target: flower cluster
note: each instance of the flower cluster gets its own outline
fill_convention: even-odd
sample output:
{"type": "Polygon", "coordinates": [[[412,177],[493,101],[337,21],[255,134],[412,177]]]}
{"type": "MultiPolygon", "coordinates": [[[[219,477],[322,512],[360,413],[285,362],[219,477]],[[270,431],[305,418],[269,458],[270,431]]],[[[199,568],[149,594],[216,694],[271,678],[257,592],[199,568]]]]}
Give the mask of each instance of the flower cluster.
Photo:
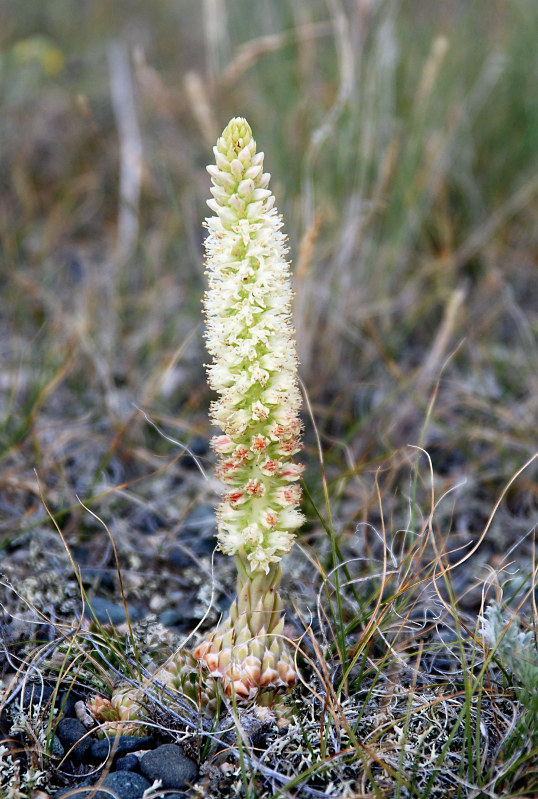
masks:
{"type": "Polygon", "coordinates": [[[206,242],[209,288],[205,297],[207,347],[214,360],[208,371],[210,386],[220,395],[211,408],[213,422],[224,432],[213,439],[212,445],[220,460],[217,474],[229,488],[218,510],[219,545],[224,553],[245,555],[251,569],[266,571],[292,548],[294,530],[302,524],[303,518],[297,507],[301,496],[297,482],[303,467],[290,460],[300,449],[301,424],[299,419],[300,395],[296,377],[297,361],[291,315],[292,296],[282,223],[274,206],[274,197],[268,188],[269,174],[263,172],[263,153],[257,153],[250,126],[243,118],[231,119],[214,149],[216,164],[208,167],[213,183],[213,199],[207,202],[216,215],[206,220],[209,233],[206,242]]]}

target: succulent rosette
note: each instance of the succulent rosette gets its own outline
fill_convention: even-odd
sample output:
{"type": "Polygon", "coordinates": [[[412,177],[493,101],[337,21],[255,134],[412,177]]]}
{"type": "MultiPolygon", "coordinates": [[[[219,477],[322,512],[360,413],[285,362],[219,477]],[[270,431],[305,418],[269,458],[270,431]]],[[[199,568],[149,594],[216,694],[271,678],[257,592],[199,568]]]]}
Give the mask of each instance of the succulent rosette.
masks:
{"type": "Polygon", "coordinates": [[[300,395],[297,378],[297,359],[291,313],[292,295],[286,241],[268,184],[270,176],[263,171],[264,153],[257,152],[251,129],[243,118],[231,119],[214,149],[216,164],[208,167],[213,184],[208,205],[216,214],[205,221],[209,232],[206,243],[209,288],[205,297],[207,349],[214,359],[208,369],[210,387],[220,396],[211,406],[212,422],[223,431],[211,441],[218,458],[217,474],[227,488],[217,514],[219,547],[224,553],[236,556],[239,576],[237,598],[225,623],[194,652],[214,676],[222,678],[226,692],[245,699],[255,698],[261,688],[273,690],[291,686],[297,678],[292,660],[282,637],[283,624],[278,588],[280,581],[280,559],[292,548],[295,530],[304,522],[297,508],[301,494],[298,481],[303,467],[291,459],[301,448],[300,395]]]}

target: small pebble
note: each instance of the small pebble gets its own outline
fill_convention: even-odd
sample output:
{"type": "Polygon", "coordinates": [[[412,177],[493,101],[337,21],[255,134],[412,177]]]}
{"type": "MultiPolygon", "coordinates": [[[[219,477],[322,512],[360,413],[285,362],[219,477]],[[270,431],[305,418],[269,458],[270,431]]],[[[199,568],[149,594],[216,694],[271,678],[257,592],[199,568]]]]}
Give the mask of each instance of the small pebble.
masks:
{"type": "Polygon", "coordinates": [[[58,705],[64,716],[76,717],[76,709],[75,705],[80,701],[84,701],[82,695],[78,694],[73,690],[68,691],[63,691],[60,695],[58,705]]]}
{"type": "Polygon", "coordinates": [[[129,771],[133,772],[139,770],[139,759],[136,755],[131,753],[126,755],[122,757],[118,757],[115,764],[118,771],[129,771]]]}
{"type": "Polygon", "coordinates": [[[106,760],[112,752],[114,757],[122,756],[139,750],[153,748],[156,743],[151,736],[140,737],[124,735],[120,735],[113,738],[99,740],[94,742],[91,747],[91,757],[93,761],[101,762],[106,760]]]}
{"type": "Polygon", "coordinates": [[[63,788],[57,791],[55,795],[57,799],[67,794],[75,799],[110,799],[115,796],[119,799],[140,799],[146,790],[150,787],[150,783],[142,776],[131,771],[123,770],[110,773],[100,782],[94,778],[93,781],[87,779],[74,786],[63,788]],[[96,785],[106,790],[95,790],[96,785]],[[89,790],[80,790],[86,788],[89,790]]]}
{"type": "Polygon", "coordinates": [[[96,792],[95,799],[110,799],[112,793],[119,799],[140,799],[146,790],[150,787],[151,783],[141,775],[130,771],[116,771],[107,775],[102,783],[102,788],[107,790],[100,790],[96,792]]]}
{"type": "MultiPolygon", "coordinates": [[[[90,599],[89,602],[94,613],[98,621],[102,624],[111,624],[115,626],[122,624],[126,621],[125,609],[123,604],[117,604],[106,599],[106,598],[97,596],[90,599]]],[[[128,605],[127,607],[130,619],[132,622],[140,619],[145,615],[143,611],[128,605]]],[[[86,617],[91,618],[92,614],[90,609],[86,607],[86,617]]]]}
{"type": "Polygon", "coordinates": [[[171,566],[178,569],[183,569],[190,566],[195,562],[193,557],[186,552],[184,548],[177,546],[173,546],[168,553],[168,561],[171,566]]]}
{"type": "Polygon", "coordinates": [[[224,595],[219,597],[216,603],[216,608],[217,606],[218,611],[224,615],[228,612],[231,606],[232,602],[232,597],[229,595],[224,595]]]}
{"type": "Polygon", "coordinates": [[[87,707],[83,700],[78,700],[75,704],[74,708],[75,712],[74,716],[80,721],[87,730],[91,730],[94,725],[94,720],[87,707]]]}
{"type": "Polygon", "coordinates": [[[195,603],[195,597],[185,597],[175,602],[174,607],[164,612],[160,615],[165,617],[165,621],[160,621],[166,626],[172,626],[179,627],[183,629],[189,629],[196,624],[193,614],[193,610],[195,603]]]}
{"type": "Polygon", "coordinates": [[[158,617],[159,623],[166,627],[181,627],[186,628],[190,620],[186,619],[184,613],[179,609],[173,607],[162,612],[158,617]]]}
{"type": "Polygon", "coordinates": [[[184,522],[177,533],[177,540],[181,545],[172,546],[168,553],[167,558],[171,567],[181,570],[195,565],[199,557],[206,557],[212,554],[216,545],[215,537],[217,528],[214,513],[210,515],[205,515],[191,521],[189,516],[184,522]]]}
{"type": "Polygon", "coordinates": [[[199,435],[195,435],[191,440],[188,446],[192,453],[198,456],[206,455],[209,449],[209,444],[206,438],[199,435]]]}
{"type": "Polygon", "coordinates": [[[187,757],[180,746],[173,744],[163,744],[156,749],[143,755],[140,761],[140,770],[151,783],[155,780],[160,779],[164,788],[170,788],[183,789],[195,782],[198,776],[198,766],[191,758],[187,757]]]}
{"type": "Polygon", "coordinates": [[[65,750],[62,744],[57,735],[54,735],[52,739],[51,752],[52,757],[60,759],[65,754],[65,750]]]}
{"type": "Polygon", "coordinates": [[[108,569],[102,568],[84,566],[81,569],[81,574],[83,582],[86,586],[92,586],[94,590],[100,589],[106,591],[113,591],[115,586],[115,581],[113,576],[108,569]]]}
{"type": "Polygon", "coordinates": [[[40,683],[28,682],[25,687],[22,700],[23,704],[23,709],[27,709],[31,706],[41,705],[45,705],[51,697],[54,691],[53,687],[49,685],[40,683]]]}
{"type": "Polygon", "coordinates": [[[68,717],[64,717],[59,722],[56,731],[58,737],[70,759],[76,764],[80,764],[83,760],[92,743],[92,738],[88,735],[86,730],[82,723],[77,719],[68,717]]]}
{"type": "Polygon", "coordinates": [[[54,795],[55,799],[59,799],[67,794],[78,799],[84,799],[92,795],[92,790],[81,790],[82,788],[89,787],[93,784],[90,779],[88,778],[76,783],[76,785],[69,786],[58,789],[54,795]]]}

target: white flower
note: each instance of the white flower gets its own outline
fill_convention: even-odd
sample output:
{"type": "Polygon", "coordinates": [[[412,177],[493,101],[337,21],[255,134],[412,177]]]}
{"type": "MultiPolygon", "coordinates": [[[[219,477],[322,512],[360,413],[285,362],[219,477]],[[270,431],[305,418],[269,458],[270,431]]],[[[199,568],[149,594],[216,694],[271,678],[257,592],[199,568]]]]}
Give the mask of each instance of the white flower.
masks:
{"type": "Polygon", "coordinates": [[[286,507],[279,512],[278,519],[280,527],[290,530],[300,527],[304,522],[304,518],[303,514],[293,507],[286,507]]]}
{"type": "Polygon", "coordinates": [[[293,541],[293,535],[287,531],[279,530],[275,530],[270,533],[269,540],[269,547],[272,552],[287,552],[291,548],[293,541]]]}
{"type": "Polygon", "coordinates": [[[250,547],[257,546],[261,544],[263,540],[263,532],[259,527],[257,523],[253,523],[246,526],[243,531],[243,540],[245,545],[250,547]]]}
{"type": "Polygon", "coordinates": [[[281,556],[276,556],[265,547],[260,545],[252,551],[248,553],[247,557],[251,568],[253,571],[259,569],[263,571],[267,574],[269,571],[270,564],[279,560],[281,556]]]}
{"type": "Polygon", "coordinates": [[[278,487],[274,493],[274,499],[281,507],[287,507],[296,505],[300,500],[301,492],[300,487],[296,484],[286,484],[286,485],[278,487]]]}

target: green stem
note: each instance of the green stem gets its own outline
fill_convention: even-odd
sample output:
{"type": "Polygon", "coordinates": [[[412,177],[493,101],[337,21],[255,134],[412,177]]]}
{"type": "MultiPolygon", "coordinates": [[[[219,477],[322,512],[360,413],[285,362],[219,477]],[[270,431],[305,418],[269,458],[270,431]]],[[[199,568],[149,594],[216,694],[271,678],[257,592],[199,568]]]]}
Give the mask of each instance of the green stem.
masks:
{"type": "Polygon", "coordinates": [[[252,571],[244,553],[239,553],[236,557],[236,561],[238,573],[237,588],[237,598],[230,611],[230,618],[233,624],[239,616],[246,615],[248,626],[253,636],[258,635],[263,629],[267,633],[271,633],[279,623],[281,616],[281,602],[278,591],[281,580],[281,568],[279,563],[272,563],[267,574],[260,570],[252,571]]]}

